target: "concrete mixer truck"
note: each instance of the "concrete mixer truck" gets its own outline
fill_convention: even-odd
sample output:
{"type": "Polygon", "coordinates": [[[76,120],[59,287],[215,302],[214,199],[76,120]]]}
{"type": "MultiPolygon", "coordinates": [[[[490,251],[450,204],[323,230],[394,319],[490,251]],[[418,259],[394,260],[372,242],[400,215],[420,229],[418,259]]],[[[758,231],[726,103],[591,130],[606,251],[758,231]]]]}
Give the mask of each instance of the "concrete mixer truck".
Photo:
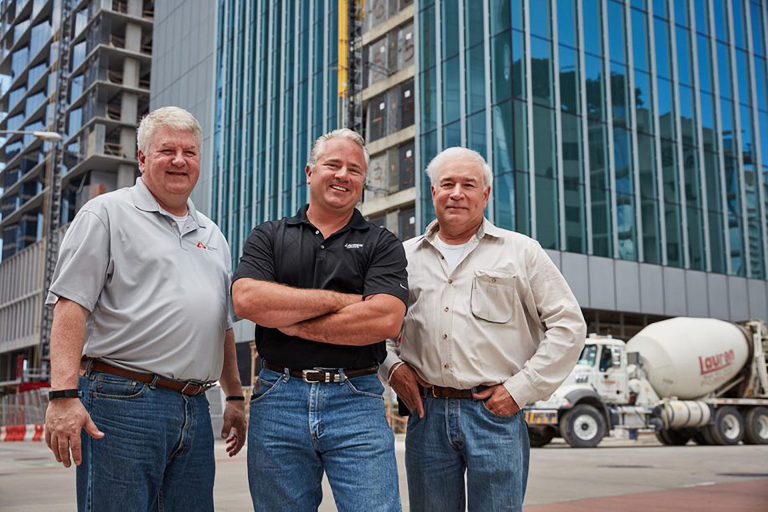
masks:
{"type": "Polygon", "coordinates": [[[595,447],[613,429],[637,430],[653,429],[661,443],[668,445],[684,445],[691,439],[700,444],[714,445],[753,444],[768,444],[768,326],[758,320],[738,324],[712,319],[678,317],[650,324],[627,342],[604,336],[590,335],[574,370],[550,399],[534,403],[525,409],[532,446],[543,446],[559,435],[572,447],[595,447]]]}

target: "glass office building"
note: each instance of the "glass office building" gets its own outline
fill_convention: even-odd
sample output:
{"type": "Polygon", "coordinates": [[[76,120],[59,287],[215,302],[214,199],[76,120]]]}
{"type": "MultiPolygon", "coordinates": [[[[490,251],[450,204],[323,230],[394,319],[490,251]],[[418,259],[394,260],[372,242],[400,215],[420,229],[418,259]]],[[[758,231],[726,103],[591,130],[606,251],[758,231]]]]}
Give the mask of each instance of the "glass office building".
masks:
{"type": "Polygon", "coordinates": [[[230,242],[233,255],[239,255],[243,242],[254,226],[263,221],[293,215],[306,200],[306,183],[304,169],[312,142],[320,135],[339,126],[337,116],[338,1],[285,2],[277,1],[249,2],[219,0],[216,98],[214,136],[214,176],[211,186],[211,213],[230,242]]]}
{"type": "MultiPolygon", "coordinates": [[[[766,87],[766,3],[752,0],[523,0],[457,1],[421,1],[419,9],[419,158],[422,167],[441,148],[466,144],[489,158],[496,176],[491,215],[498,225],[534,236],[545,248],[764,280],[766,273],[766,180],[768,169],[768,119],[766,87]]],[[[431,203],[426,182],[422,187],[422,218],[430,216],[431,203]]]]}
{"type": "MultiPolygon", "coordinates": [[[[403,234],[419,233],[434,216],[429,182],[422,171],[437,151],[461,144],[477,150],[491,162],[496,177],[487,216],[499,226],[533,236],[543,245],[569,281],[595,331],[602,325],[621,325],[615,334],[630,335],[625,325],[639,326],[666,315],[710,316],[735,320],[768,317],[766,262],[768,255],[768,96],[766,92],[768,33],[768,0],[379,0],[370,2],[368,18],[384,11],[398,22],[366,20],[363,55],[369,78],[364,91],[366,135],[377,152],[380,124],[381,99],[414,82],[413,125],[387,131],[387,184],[374,172],[362,208],[368,216],[403,234]],[[375,57],[381,49],[398,56],[394,33],[412,27],[416,55],[404,65],[409,73],[398,82],[399,71],[375,57]],[[385,92],[370,77],[383,71],[389,84],[385,92]],[[401,146],[413,159],[393,158],[401,146]],[[415,227],[401,221],[412,215],[415,227]]],[[[235,256],[253,225],[264,220],[292,214],[305,199],[303,168],[313,138],[339,124],[336,93],[336,0],[244,3],[220,0],[215,183],[212,212],[230,239],[235,256]]]]}

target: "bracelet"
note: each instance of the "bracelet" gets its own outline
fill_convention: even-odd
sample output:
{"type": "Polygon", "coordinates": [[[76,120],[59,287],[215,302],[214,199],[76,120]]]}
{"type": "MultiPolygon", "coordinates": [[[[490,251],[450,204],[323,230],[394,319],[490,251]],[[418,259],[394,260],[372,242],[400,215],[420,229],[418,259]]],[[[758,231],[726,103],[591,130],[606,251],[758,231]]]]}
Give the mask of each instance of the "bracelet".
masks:
{"type": "Polygon", "coordinates": [[[76,398],[80,398],[81,394],[78,389],[66,389],[62,390],[55,390],[49,391],[48,396],[49,400],[66,399],[76,398]]]}
{"type": "Polygon", "coordinates": [[[231,396],[227,396],[225,400],[226,401],[228,402],[233,401],[245,401],[245,397],[241,395],[233,395],[231,396]]]}

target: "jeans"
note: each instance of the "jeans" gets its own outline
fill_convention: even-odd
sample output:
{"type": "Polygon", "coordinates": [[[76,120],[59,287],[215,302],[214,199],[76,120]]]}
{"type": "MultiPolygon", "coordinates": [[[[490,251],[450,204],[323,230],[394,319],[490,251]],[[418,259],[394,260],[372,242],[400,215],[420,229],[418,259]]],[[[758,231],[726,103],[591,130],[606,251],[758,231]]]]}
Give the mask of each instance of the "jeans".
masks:
{"type": "Polygon", "coordinates": [[[346,379],[339,383],[307,383],[288,374],[262,369],[250,406],[248,445],[248,474],[251,495],[255,511],[287,511],[306,512],[318,509],[322,499],[322,478],[324,470],[327,475],[339,512],[401,511],[394,449],[394,437],[386,421],[382,385],[375,374],[346,379]]]}
{"type": "Polygon", "coordinates": [[[97,426],[106,436],[100,440],[94,440],[83,431],[82,438],[83,461],[76,472],[78,511],[213,511],[214,462],[213,435],[208,402],[204,394],[194,397],[104,373],[92,372],[80,378],[80,389],[83,394],[82,401],[97,426]]]}
{"type": "Polygon", "coordinates": [[[490,412],[482,401],[463,399],[436,399],[430,396],[424,396],[425,417],[421,420],[415,412],[409,418],[406,440],[406,465],[411,512],[445,512],[464,511],[468,496],[468,510],[480,512],[507,511],[521,512],[527,483],[530,450],[527,428],[522,412],[510,417],[500,417],[490,412]],[[466,497],[464,477],[466,471],[466,478],[466,497]]]}

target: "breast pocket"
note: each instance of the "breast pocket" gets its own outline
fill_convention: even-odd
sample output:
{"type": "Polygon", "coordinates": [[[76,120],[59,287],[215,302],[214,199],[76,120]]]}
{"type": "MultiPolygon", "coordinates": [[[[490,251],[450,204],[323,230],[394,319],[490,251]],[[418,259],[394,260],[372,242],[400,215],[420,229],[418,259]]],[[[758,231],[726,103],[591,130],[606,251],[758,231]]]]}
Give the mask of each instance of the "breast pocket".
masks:
{"type": "Polygon", "coordinates": [[[504,272],[489,270],[477,270],[474,277],[471,296],[471,310],[475,317],[494,323],[506,323],[510,321],[513,314],[515,298],[515,287],[516,275],[504,272]]]}

